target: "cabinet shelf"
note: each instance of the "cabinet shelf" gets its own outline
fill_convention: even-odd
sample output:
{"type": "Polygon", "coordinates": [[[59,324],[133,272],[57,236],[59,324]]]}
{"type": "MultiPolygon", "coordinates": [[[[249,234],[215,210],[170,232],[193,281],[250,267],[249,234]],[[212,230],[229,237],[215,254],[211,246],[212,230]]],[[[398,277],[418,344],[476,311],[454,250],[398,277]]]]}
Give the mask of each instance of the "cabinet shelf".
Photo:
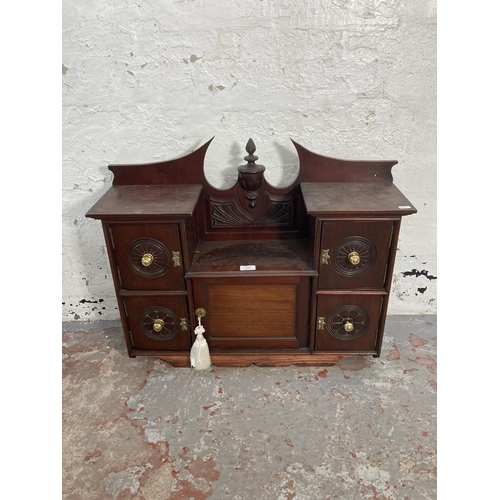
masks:
{"type": "Polygon", "coordinates": [[[287,240],[217,241],[202,241],[198,245],[191,268],[186,274],[186,278],[218,275],[223,276],[232,276],[245,275],[254,276],[270,274],[275,275],[282,275],[291,274],[295,275],[316,276],[317,272],[313,269],[306,240],[286,239],[287,240]]]}

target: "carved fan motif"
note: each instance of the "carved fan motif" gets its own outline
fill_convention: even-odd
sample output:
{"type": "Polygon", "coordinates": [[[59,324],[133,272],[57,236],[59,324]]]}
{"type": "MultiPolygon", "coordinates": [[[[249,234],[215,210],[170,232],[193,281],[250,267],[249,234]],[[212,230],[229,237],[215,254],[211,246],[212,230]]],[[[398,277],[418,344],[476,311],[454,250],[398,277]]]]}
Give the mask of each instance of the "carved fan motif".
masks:
{"type": "Polygon", "coordinates": [[[287,200],[283,201],[272,201],[268,210],[263,217],[256,221],[256,225],[269,226],[291,226],[293,222],[293,200],[287,200]]]}
{"type": "Polygon", "coordinates": [[[141,327],[144,333],[149,337],[156,340],[170,340],[177,334],[180,328],[180,322],[178,317],[169,309],[161,307],[149,307],[142,312],[139,321],[141,327]],[[155,324],[158,331],[155,329],[155,324]]]}
{"type": "Polygon", "coordinates": [[[243,226],[248,225],[252,222],[241,215],[236,208],[234,202],[230,201],[222,203],[212,202],[210,203],[211,211],[212,226],[216,227],[223,226],[231,227],[234,226],[243,226]]]}
{"type": "Polygon", "coordinates": [[[129,247],[129,260],[132,268],[140,275],[150,277],[156,277],[161,276],[167,272],[170,266],[170,253],[163,243],[157,240],[149,238],[141,238],[132,242],[129,247]]]}
{"type": "Polygon", "coordinates": [[[271,201],[270,205],[266,213],[261,217],[255,220],[249,219],[243,216],[238,210],[233,201],[225,202],[210,202],[211,218],[212,227],[231,227],[254,226],[293,226],[294,200],[285,200],[283,201],[271,201]]]}
{"type": "Polygon", "coordinates": [[[341,340],[352,340],[358,338],[364,334],[368,327],[369,321],[367,313],[360,307],[352,305],[346,305],[336,309],[327,317],[326,325],[328,332],[335,338],[341,340]],[[352,328],[350,332],[348,328],[352,328]]]}
{"type": "Polygon", "coordinates": [[[345,276],[355,276],[361,274],[371,267],[375,260],[376,256],[376,251],[375,247],[371,241],[363,237],[357,236],[344,238],[333,252],[331,264],[337,272],[345,276]],[[357,262],[353,263],[349,260],[352,255],[357,256],[357,262]]]}

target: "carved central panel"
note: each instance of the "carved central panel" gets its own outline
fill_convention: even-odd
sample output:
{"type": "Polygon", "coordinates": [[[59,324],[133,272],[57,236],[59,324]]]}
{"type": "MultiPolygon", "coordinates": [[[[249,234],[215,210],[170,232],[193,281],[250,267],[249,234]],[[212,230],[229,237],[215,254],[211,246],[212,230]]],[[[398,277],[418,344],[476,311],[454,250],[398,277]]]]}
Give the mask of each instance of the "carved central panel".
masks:
{"type": "Polygon", "coordinates": [[[272,227],[293,227],[294,217],[294,198],[282,201],[271,201],[268,209],[263,216],[253,219],[247,217],[239,211],[234,201],[219,202],[209,201],[210,213],[210,221],[212,227],[226,227],[224,228],[251,226],[272,227]]]}

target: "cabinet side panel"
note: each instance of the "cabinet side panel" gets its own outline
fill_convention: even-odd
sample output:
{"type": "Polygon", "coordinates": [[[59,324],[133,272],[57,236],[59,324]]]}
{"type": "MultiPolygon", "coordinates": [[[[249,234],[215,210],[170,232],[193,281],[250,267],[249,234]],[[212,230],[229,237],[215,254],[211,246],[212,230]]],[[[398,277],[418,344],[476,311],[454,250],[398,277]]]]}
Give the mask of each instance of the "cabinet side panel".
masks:
{"type": "Polygon", "coordinates": [[[114,242],[112,232],[110,226],[104,221],[102,221],[102,225],[110,267],[111,269],[117,302],[125,340],[129,356],[130,356],[133,348],[129,333],[126,310],[122,301],[119,297],[120,286],[119,277],[117,270],[116,263],[114,259],[114,242]]]}
{"type": "Polygon", "coordinates": [[[376,349],[377,353],[376,357],[380,357],[382,346],[383,336],[385,328],[386,317],[388,309],[390,292],[391,290],[394,267],[401,224],[401,219],[400,219],[394,223],[394,229],[392,237],[388,268],[385,285],[387,293],[387,298],[384,302],[382,307],[378,338],[377,339],[376,349]]]}

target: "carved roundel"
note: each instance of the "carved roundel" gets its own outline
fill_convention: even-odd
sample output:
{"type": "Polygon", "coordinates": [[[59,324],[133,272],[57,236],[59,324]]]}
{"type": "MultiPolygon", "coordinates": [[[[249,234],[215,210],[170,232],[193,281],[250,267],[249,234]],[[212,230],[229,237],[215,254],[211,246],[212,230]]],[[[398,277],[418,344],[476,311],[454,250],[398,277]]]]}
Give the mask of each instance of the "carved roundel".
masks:
{"type": "Polygon", "coordinates": [[[170,253],[163,243],[157,240],[149,238],[141,238],[132,242],[129,247],[129,260],[132,267],[139,275],[150,277],[157,277],[163,275],[168,271],[170,264],[170,253]]]}
{"type": "Polygon", "coordinates": [[[337,272],[345,276],[355,276],[361,274],[371,267],[375,260],[376,256],[376,250],[374,244],[369,240],[363,237],[357,236],[344,238],[335,249],[331,261],[332,265],[337,272]]]}
{"type": "Polygon", "coordinates": [[[150,307],[144,310],[143,310],[139,319],[139,323],[144,333],[149,337],[156,340],[170,340],[177,334],[180,328],[180,319],[170,310],[163,307],[150,307]]]}
{"type": "Polygon", "coordinates": [[[369,319],[367,313],[360,307],[352,305],[346,305],[336,309],[327,317],[326,325],[328,332],[335,338],[341,340],[351,340],[361,337],[366,331],[369,324],[369,319]]]}

